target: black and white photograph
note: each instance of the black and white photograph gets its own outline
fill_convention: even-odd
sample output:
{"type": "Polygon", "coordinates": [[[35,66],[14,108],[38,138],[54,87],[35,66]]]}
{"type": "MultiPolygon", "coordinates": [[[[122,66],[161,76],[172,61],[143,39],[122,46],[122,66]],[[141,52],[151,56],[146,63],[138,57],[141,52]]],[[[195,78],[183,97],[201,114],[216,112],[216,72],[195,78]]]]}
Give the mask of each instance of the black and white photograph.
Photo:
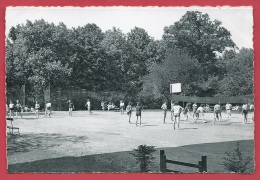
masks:
{"type": "Polygon", "coordinates": [[[5,29],[6,99],[6,147],[7,173],[218,173],[230,173],[253,174],[255,170],[254,121],[254,85],[253,6],[236,6],[202,7],[198,6],[182,7],[129,7],[125,6],[59,7],[8,6],[5,13],[5,29]]]}

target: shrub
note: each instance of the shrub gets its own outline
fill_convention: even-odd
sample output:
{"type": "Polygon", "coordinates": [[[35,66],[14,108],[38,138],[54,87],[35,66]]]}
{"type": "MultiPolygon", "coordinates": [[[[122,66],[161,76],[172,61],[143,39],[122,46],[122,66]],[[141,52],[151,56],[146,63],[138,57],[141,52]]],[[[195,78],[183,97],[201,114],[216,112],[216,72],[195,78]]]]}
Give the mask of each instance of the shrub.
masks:
{"type": "Polygon", "coordinates": [[[239,142],[237,142],[237,146],[235,150],[234,148],[234,152],[225,152],[227,156],[228,157],[224,157],[225,162],[224,162],[220,165],[224,165],[226,170],[228,170],[237,173],[241,173],[245,172],[245,170],[249,169],[248,165],[252,160],[252,158],[250,157],[246,157],[246,158],[242,156],[242,153],[239,147],[239,142]]]}
{"type": "Polygon", "coordinates": [[[132,154],[136,159],[136,164],[139,164],[140,166],[140,172],[147,172],[149,171],[149,167],[154,166],[153,159],[154,161],[155,157],[153,157],[153,153],[157,150],[155,150],[155,146],[151,146],[141,145],[136,149],[134,149],[134,153],[129,153],[132,154]]]}

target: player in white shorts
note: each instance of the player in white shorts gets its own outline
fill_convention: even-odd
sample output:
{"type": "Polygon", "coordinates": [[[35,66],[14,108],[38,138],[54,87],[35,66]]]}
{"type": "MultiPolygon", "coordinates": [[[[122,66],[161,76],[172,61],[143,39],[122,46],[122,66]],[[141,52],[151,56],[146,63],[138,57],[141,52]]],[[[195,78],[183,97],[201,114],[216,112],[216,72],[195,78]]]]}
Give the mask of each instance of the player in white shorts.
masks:
{"type": "Polygon", "coordinates": [[[177,121],[177,126],[179,130],[180,115],[181,112],[183,108],[179,105],[177,104],[179,103],[174,103],[171,110],[173,114],[173,120],[174,118],[173,126],[175,130],[175,124],[177,121]]]}
{"type": "Polygon", "coordinates": [[[195,124],[196,122],[199,118],[200,116],[201,118],[205,124],[207,122],[204,120],[204,116],[205,108],[204,109],[203,105],[199,105],[201,106],[197,109],[196,113],[197,115],[196,114],[195,124]]]}
{"type": "Polygon", "coordinates": [[[231,113],[232,105],[227,102],[226,107],[226,111],[228,115],[228,118],[231,117],[231,113]]]}

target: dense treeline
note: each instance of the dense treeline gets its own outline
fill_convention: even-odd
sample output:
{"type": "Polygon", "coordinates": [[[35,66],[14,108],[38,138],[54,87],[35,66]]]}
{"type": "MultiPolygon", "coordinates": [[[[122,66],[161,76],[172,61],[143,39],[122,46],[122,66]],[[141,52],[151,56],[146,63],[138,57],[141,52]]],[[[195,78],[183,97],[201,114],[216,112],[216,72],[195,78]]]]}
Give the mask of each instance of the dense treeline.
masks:
{"type": "Polygon", "coordinates": [[[49,85],[54,89],[58,87],[65,89],[84,89],[94,91],[119,91],[126,92],[129,96],[152,100],[169,99],[169,84],[182,82],[183,86],[183,95],[209,96],[228,96],[249,94],[253,93],[253,50],[244,48],[237,50],[229,31],[222,26],[218,20],[211,21],[208,15],[195,11],[186,13],[179,21],[164,28],[164,33],[161,40],[155,40],[142,28],[134,27],[129,33],[125,34],[119,29],[114,27],[104,33],[96,24],[87,24],[81,27],[69,29],[61,22],[58,26],[40,19],[34,22],[29,21],[11,28],[6,41],[6,52],[7,88],[26,85],[26,95],[36,97],[42,96],[43,92],[49,85]],[[216,55],[222,53],[221,57],[216,55]]]}

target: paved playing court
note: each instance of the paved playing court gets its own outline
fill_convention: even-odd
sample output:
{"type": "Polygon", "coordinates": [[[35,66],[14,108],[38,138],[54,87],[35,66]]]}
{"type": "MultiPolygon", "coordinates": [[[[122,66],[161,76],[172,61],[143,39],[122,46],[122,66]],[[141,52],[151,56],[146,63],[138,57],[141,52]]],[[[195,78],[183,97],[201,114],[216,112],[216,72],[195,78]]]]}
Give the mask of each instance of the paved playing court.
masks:
{"type": "Polygon", "coordinates": [[[60,111],[52,112],[52,117],[50,118],[41,115],[39,119],[35,118],[34,114],[30,113],[24,114],[24,118],[15,120],[14,125],[20,127],[21,137],[16,137],[12,140],[8,140],[8,164],[13,164],[67,156],[80,156],[132,150],[138,146],[143,144],[156,146],[157,148],[166,147],[176,147],[186,145],[206,143],[231,141],[242,140],[252,140],[254,137],[254,125],[250,113],[248,118],[249,124],[243,124],[243,118],[242,114],[233,114],[232,118],[227,118],[227,115],[223,113],[223,120],[222,124],[217,123],[213,124],[213,113],[205,113],[205,119],[208,123],[203,123],[200,119],[195,124],[191,117],[188,122],[184,122],[184,115],[181,116],[180,130],[174,130],[172,121],[170,119],[170,111],[167,116],[166,124],[164,124],[162,119],[163,113],[158,110],[147,110],[142,113],[142,126],[135,126],[136,117],[134,112],[131,121],[133,122],[129,124],[127,114],[121,115],[119,112],[95,111],[91,114],[86,111],[74,111],[72,117],[68,115],[68,112],[60,111]]]}

